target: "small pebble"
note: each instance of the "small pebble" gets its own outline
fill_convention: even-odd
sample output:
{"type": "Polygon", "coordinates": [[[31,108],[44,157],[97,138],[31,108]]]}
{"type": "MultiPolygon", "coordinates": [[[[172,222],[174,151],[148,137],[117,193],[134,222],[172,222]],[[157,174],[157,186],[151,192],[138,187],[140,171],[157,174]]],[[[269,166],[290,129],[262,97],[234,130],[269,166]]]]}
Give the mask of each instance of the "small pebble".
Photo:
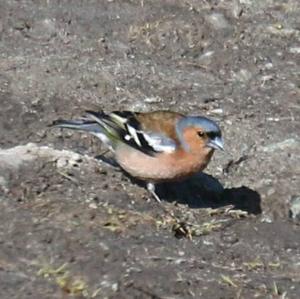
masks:
{"type": "Polygon", "coordinates": [[[90,203],[89,206],[89,208],[93,209],[97,209],[98,208],[97,204],[93,202],[94,203],[90,203]]]}
{"type": "Polygon", "coordinates": [[[219,13],[212,13],[212,14],[207,16],[206,18],[209,23],[217,30],[229,28],[230,26],[229,22],[227,20],[223,14],[219,13]]]}
{"type": "Polygon", "coordinates": [[[219,108],[215,109],[214,109],[210,111],[211,113],[216,114],[223,114],[224,110],[223,112],[223,109],[219,108]]]}
{"type": "Polygon", "coordinates": [[[300,54],[300,47],[292,47],[289,49],[290,53],[296,54],[300,54]]]}
{"type": "Polygon", "coordinates": [[[289,217],[294,220],[300,221],[300,196],[298,197],[292,197],[292,198],[289,211],[289,217]]]}

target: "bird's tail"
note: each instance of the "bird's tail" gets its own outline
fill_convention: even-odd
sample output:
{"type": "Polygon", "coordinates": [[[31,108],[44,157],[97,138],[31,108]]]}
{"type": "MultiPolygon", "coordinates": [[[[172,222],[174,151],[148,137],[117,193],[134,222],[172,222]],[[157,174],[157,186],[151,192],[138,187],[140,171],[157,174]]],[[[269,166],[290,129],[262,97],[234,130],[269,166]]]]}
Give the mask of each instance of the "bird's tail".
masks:
{"type": "Polygon", "coordinates": [[[103,112],[86,111],[86,117],[78,120],[57,120],[52,123],[50,127],[64,128],[82,131],[85,131],[99,138],[99,139],[113,150],[118,142],[122,138],[120,138],[123,133],[124,129],[124,124],[119,120],[114,118],[110,115],[103,112]]]}

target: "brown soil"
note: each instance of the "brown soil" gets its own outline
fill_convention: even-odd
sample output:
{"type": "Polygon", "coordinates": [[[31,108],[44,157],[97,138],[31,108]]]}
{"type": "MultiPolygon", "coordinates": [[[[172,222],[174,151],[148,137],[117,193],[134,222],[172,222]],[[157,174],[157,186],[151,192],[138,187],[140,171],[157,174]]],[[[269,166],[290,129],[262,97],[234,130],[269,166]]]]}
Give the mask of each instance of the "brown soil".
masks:
{"type": "Polygon", "coordinates": [[[300,113],[299,66],[300,8],[298,0],[210,1],[183,0],[39,1],[1,1],[0,6],[0,285],[0,298],[206,298],[300,298],[300,246],[299,215],[289,214],[290,209],[300,195],[300,113]],[[101,109],[108,111],[119,109],[142,111],[165,109],[209,116],[221,123],[227,151],[216,153],[206,172],[179,184],[159,185],[159,193],[163,200],[162,205],[147,200],[149,196],[142,184],[129,178],[111,163],[101,144],[91,136],[67,131],[51,130],[47,127],[54,119],[80,116],[84,109],[101,109]]]}

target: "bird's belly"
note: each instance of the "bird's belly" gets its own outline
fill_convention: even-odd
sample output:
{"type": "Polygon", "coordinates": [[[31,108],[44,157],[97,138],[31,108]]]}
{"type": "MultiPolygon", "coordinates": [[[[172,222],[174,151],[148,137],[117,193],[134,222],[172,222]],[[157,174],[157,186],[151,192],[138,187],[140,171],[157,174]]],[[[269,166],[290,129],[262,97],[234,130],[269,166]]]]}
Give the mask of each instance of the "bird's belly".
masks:
{"type": "Polygon", "coordinates": [[[157,182],[180,180],[192,175],[204,169],[210,160],[211,154],[204,156],[206,157],[193,156],[175,157],[170,154],[159,154],[155,157],[147,155],[137,150],[133,150],[124,152],[120,150],[121,151],[116,151],[116,159],[122,168],[132,176],[141,179],[141,180],[157,182]]]}

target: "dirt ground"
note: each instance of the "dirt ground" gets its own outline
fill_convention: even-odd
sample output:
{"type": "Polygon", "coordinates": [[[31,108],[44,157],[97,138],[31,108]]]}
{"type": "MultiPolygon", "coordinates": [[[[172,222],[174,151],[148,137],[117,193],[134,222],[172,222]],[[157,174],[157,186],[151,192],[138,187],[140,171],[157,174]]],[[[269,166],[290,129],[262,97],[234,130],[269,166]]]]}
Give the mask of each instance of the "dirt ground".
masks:
{"type": "Polygon", "coordinates": [[[158,0],[14,1],[0,1],[0,298],[179,298],[227,299],[232,298],[300,298],[300,66],[300,5],[298,0],[225,0],[221,1],[199,0],[158,0]],[[216,152],[206,172],[181,183],[159,186],[159,193],[163,200],[161,205],[151,200],[143,185],[128,177],[113,164],[98,140],[84,134],[47,128],[55,119],[81,116],[85,109],[149,111],[163,109],[208,116],[219,122],[224,135],[226,152],[216,152]]]}

